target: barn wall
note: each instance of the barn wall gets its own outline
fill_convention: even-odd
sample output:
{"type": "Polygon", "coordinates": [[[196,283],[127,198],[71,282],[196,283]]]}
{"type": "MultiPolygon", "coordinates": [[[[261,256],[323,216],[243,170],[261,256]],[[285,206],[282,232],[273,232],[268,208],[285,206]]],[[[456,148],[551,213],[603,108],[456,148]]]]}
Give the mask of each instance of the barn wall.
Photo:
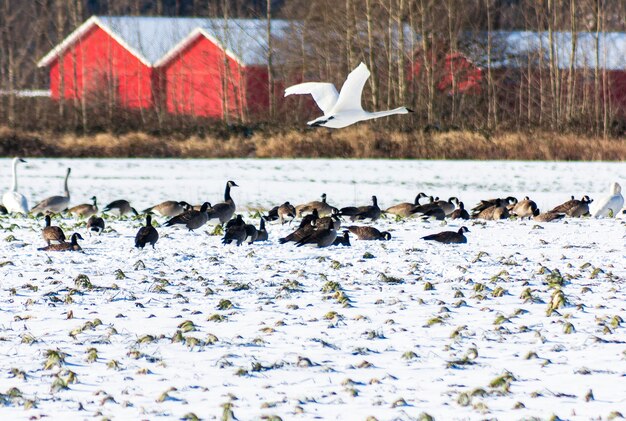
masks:
{"type": "Polygon", "coordinates": [[[163,71],[166,87],[166,108],[171,113],[216,118],[224,118],[224,97],[230,119],[244,119],[245,113],[245,86],[241,83],[243,79],[243,70],[236,61],[226,56],[228,66],[224,67],[224,53],[220,48],[203,36],[199,36],[164,67],[163,71]]]}
{"type": "Polygon", "coordinates": [[[268,85],[268,74],[266,66],[252,66],[246,68],[246,94],[248,114],[251,118],[260,117],[264,117],[267,115],[269,108],[268,85]]]}
{"type": "Polygon", "coordinates": [[[149,108],[153,106],[152,69],[141,62],[99,27],[95,26],[66,50],[60,59],[55,60],[50,67],[50,84],[53,98],[57,99],[61,96],[67,99],[80,98],[85,94],[90,102],[114,102],[126,108],[149,108]]]}

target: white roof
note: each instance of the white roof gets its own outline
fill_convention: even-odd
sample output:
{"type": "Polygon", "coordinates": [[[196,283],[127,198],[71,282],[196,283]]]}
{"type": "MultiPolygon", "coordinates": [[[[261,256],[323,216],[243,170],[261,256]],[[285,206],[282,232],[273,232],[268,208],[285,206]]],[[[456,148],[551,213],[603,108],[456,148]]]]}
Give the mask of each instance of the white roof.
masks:
{"type": "MultiPolygon", "coordinates": [[[[547,61],[549,52],[549,34],[545,32],[515,31],[494,31],[492,35],[492,43],[496,51],[491,65],[502,67],[518,67],[523,66],[530,60],[537,61],[539,52],[543,50],[544,60],[547,61]]],[[[581,32],[577,33],[575,53],[572,58],[571,50],[572,32],[553,32],[555,58],[560,69],[568,69],[573,62],[574,68],[587,68],[596,69],[596,32],[581,32]]],[[[626,33],[608,32],[600,32],[598,39],[599,67],[608,70],[626,70],[626,33]]]]}
{"type": "MultiPolygon", "coordinates": [[[[242,65],[264,64],[267,49],[266,36],[266,20],[252,19],[182,18],[119,16],[92,16],[39,61],[38,67],[47,66],[96,24],[147,66],[153,67],[163,62],[166,54],[170,57],[182,48],[192,39],[192,35],[203,34],[222,47],[242,65]]],[[[291,22],[281,20],[272,20],[272,34],[279,37],[291,22]]]]}

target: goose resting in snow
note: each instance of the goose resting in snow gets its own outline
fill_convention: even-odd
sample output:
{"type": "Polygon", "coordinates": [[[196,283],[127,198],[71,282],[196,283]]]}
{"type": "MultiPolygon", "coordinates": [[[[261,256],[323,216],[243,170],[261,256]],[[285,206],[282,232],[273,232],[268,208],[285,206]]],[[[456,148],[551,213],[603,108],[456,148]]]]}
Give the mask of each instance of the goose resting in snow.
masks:
{"type": "Polygon", "coordinates": [[[610,194],[595,201],[589,207],[590,214],[594,217],[613,217],[624,207],[624,199],[621,193],[621,186],[616,182],[612,182],[610,190],[610,194]]]}
{"type": "Polygon", "coordinates": [[[18,162],[26,162],[25,160],[19,157],[15,157],[12,162],[12,188],[4,194],[2,200],[4,206],[9,213],[21,213],[27,216],[28,212],[28,206],[26,197],[17,191],[17,177],[16,170],[18,162]]]}
{"type": "Polygon", "coordinates": [[[349,74],[339,94],[332,83],[318,82],[307,82],[288,87],[285,91],[285,97],[294,94],[311,94],[314,100],[325,115],[306,123],[313,127],[343,128],[360,121],[398,114],[406,114],[413,111],[405,107],[401,107],[391,110],[375,112],[364,111],[361,104],[362,91],[370,73],[365,63],[360,63],[358,67],[349,74]]]}

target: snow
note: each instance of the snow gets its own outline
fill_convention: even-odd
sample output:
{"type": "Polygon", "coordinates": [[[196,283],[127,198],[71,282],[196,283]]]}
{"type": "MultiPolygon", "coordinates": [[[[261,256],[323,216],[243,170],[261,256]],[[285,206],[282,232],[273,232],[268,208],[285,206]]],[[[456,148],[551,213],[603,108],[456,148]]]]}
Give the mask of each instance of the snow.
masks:
{"type": "MultiPolygon", "coordinates": [[[[614,410],[626,414],[626,315],[624,224],[623,220],[582,218],[542,224],[531,221],[466,221],[468,244],[452,246],[422,242],[421,236],[462,226],[459,222],[383,219],[372,224],[393,234],[390,242],[352,242],[352,248],[311,249],[276,242],[295,227],[269,225],[270,242],[248,246],[222,246],[211,225],[190,234],[183,229],[158,227],[161,237],[155,249],[137,250],[131,246],[142,219],[107,219],[107,232],[90,238],[81,223],[69,218],[53,220],[68,232],[82,232],[84,253],[44,253],[36,249],[44,245],[40,232],[43,220],[0,217],[0,291],[2,298],[0,309],[0,399],[6,418],[52,417],[142,419],[179,418],[191,413],[208,420],[221,417],[228,402],[236,418],[244,420],[276,415],[284,419],[410,419],[426,413],[437,419],[515,419],[557,416],[563,419],[607,418],[614,410]],[[62,365],[45,368],[47,349],[67,353],[62,365]],[[554,293],[561,290],[567,303],[547,315],[554,293]],[[171,341],[186,320],[192,321],[196,330],[183,333],[184,341],[171,341]],[[70,378],[73,371],[77,380],[61,390],[50,387],[70,378]],[[7,392],[17,387],[23,397],[9,398],[7,392]],[[96,348],[96,361],[87,361],[89,348],[96,348]],[[233,307],[218,309],[221,300],[230,300],[233,307]],[[489,383],[506,374],[509,382],[489,383]]],[[[46,196],[60,193],[66,166],[73,167],[69,182],[72,205],[85,202],[95,193],[101,207],[112,200],[126,198],[139,210],[166,199],[219,202],[227,179],[238,182],[231,195],[248,221],[254,209],[270,207],[288,200],[295,204],[316,199],[325,192],[333,206],[366,205],[375,193],[382,207],[413,199],[419,190],[442,197],[459,196],[470,208],[480,199],[506,195],[531,196],[544,211],[574,196],[600,197],[612,181],[625,181],[625,163],[581,163],[312,160],[112,160],[29,159],[19,170],[19,190],[33,203],[46,196]]],[[[10,160],[3,159],[0,185],[10,186],[10,160]]]]}

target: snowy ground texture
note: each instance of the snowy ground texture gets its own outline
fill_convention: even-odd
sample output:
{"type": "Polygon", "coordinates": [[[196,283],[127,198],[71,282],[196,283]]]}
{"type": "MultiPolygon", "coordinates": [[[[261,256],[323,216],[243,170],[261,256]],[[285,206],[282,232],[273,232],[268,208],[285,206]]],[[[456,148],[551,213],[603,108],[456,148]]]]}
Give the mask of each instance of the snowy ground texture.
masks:
{"type": "MultiPolygon", "coordinates": [[[[182,229],[161,227],[156,250],[135,251],[132,240],[142,220],[107,219],[109,229],[99,237],[88,237],[83,224],[69,218],[57,221],[67,232],[82,232],[84,253],[40,253],[42,220],[0,218],[0,409],[4,419],[40,417],[76,419],[99,417],[125,419],[284,419],[440,419],[611,419],[626,414],[626,230],[623,220],[572,219],[543,225],[532,221],[468,222],[468,244],[453,246],[423,242],[419,237],[446,229],[458,229],[462,224],[386,218],[373,224],[392,233],[391,242],[352,242],[352,248],[310,249],[276,242],[294,227],[269,225],[270,242],[248,246],[223,246],[208,226],[192,234],[182,229]]],[[[412,199],[421,191],[445,198],[457,194],[470,208],[481,198],[530,195],[544,211],[574,196],[601,197],[613,181],[626,182],[626,163],[456,162],[305,160],[32,160],[18,169],[20,190],[32,204],[45,196],[61,193],[65,167],[71,166],[72,205],[86,202],[94,193],[102,204],[125,197],[139,210],[167,199],[219,202],[227,179],[239,183],[232,196],[249,221],[252,208],[315,200],[324,191],[334,206],[369,204],[372,193],[378,195],[381,208],[412,199]]],[[[0,160],[0,184],[10,185],[10,160],[0,160]]]]}

